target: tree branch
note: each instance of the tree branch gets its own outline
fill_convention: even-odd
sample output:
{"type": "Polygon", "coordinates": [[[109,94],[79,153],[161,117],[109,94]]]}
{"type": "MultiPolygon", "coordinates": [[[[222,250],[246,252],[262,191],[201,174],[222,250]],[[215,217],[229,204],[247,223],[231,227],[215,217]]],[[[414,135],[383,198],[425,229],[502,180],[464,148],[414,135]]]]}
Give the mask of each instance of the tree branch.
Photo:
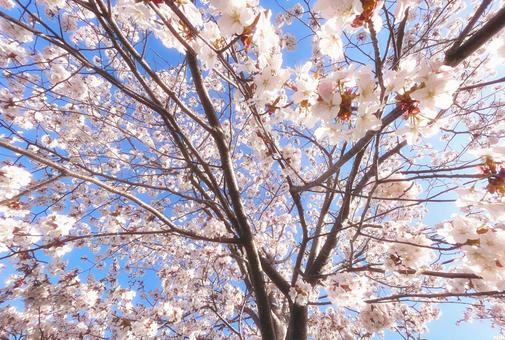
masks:
{"type": "Polygon", "coordinates": [[[68,169],[60,164],[47,159],[33,152],[13,145],[3,138],[0,138],[0,146],[19,154],[26,156],[35,161],[60,171],[62,175],[77,178],[96,185],[111,193],[119,195],[135,203],[153,215],[166,225],[169,226],[172,231],[191,238],[199,240],[226,243],[240,243],[239,239],[222,237],[214,239],[199,235],[190,231],[184,230],[178,227],[167,217],[161,212],[137,197],[122,190],[113,187],[97,179],[68,169]]]}
{"type": "Polygon", "coordinates": [[[501,9],[486,23],[482,27],[463,43],[450,49],[446,52],[445,63],[450,66],[457,66],[462,61],[483,45],[502,29],[505,25],[505,7],[501,9]]]}

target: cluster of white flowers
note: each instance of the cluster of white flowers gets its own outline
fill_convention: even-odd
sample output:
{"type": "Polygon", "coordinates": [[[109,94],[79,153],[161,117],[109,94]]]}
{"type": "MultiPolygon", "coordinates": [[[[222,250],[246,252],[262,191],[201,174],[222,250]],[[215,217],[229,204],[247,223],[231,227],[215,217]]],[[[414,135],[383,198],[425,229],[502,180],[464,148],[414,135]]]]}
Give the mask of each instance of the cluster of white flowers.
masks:
{"type": "Polygon", "coordinates": [[[308,107],[315,104],[318,98],[317,92],[318,86],[318,79],[314,75],[309,73],[310,69],[314,66],[312,62],[307,62],[302,66],[297,69],[295,73],[297,76],[295,91],[291,97],[294,103],[298,105],[303,105],[304,107],[308,107]]]}
{"type": "Polygon", "coordinates": [[[395,71],[387,71],[384,76],[386,85],[389,90],[397,92],[397,96],[398,106],[402,109],[405,116],[409,119],[403,128],[398,129],[395,133],[400,136],[404,136],[409,144],[415,144],[420,136],[430,137],[439,131],[439,125],[443,122],[435,120],[437,113],[441,110],[447,109],[453,104],[453,96],[459,85],[458,81],[454,79],[454,75],[453,68],[445,65],[440,61],[431,62],[423,60],[422,61],[412,58],[408,58],[401,62],[399,70],[395,71]]]}
{"type": "Polygon", "coordinates": [[[149,6],[147,6],[142,2],[131,1],[125,0],[118,0],[115,5],[114,10],[116,14],[119,21],[127,20],[131,20],[137,24],[141,29],[145,29],[149,28],[150,24],[150,19],[153,13],[149,6]]]}
{"type": "Polygon", "coordinates": [[[337,19],[333,19],[328,21],[323,25],[321,27],[319,34],[319,47],[321,53],[330,57],[335,60],[340,60],[343,56],[343,44],[341,38],[342,31],[340,27],[337,23],[337,19]]]}
{"type": "Polygon", "coordinates": [[[306,305],[310,301],[312,297],[317,297],[316,289],[309,283],[303,280],[299,280],[296,284],[296,286],[290,288],[289,294],[292,300],[296,303],[300,305],[306,305]]]}
{"type": "Polygon", "coordinates": [[[338,273],[328,277],[325,284],[329,299],[336,305],[341,306],[357,306],[363,303],[363,298],[365,293],[366,285],[364,278],[358,275],[350,273],[338,273]]]}
{"type": "Polygon", "coordinates": [[[66,93],[76,99],[81,100],[87,97],[88,93],[88,87],[86,83],[86,78],[80,75],[79,75],[72,77],[67,83],[65,89],[66,93]]]}
{"type": "MultiPolygon", "coordinates": [[[[0,36],[0,64],[3,68],[8,65],[13,61],[21,63],[25,61],[29,53],[19,42],[9,39],[4,38],[0,36]]],[[[9,93],[9,95],[13,96],[13,93],[9,93]]],[[[6,110],[5,106],[3,109],[6,110]]]]}
{"type": "Polygon", "coordinates": [[[175,306],[168,302],[161,302],[156,305],[155,310],[157,312],[161,315],[165,316],[170,322],[170,323],[174,324],[182,319],[184,312],[183,310],[175,306]]]}
{"type": "Polygon", "coordinates": [[[40,239],[37,235],[29,235],[31,234],[26,232],[34,229],[29,225],[29,224],[19,220],[19,219],[7,217],[0,217],[0,253],[7,251],[14,246],[28,246],[40,239]]]}
{"type": "Polygon", "coordinates": [[[25,43],[29,42],[33,40],[33,34],[29,31],[24,29],[19,26],[12,23],[4,18],[0,18],[0,32],[6,36],[10,37],[12,39],[20,42],[25,43]]]}
{"type": "Polygon", "coordinates": [[[38,4],[45,5],[48,10],[53,11],[57,10],[59,8],[63,8],[66,4],[66,0],[39,0],[38,4]]]}
{"type": "Polygon", "coordinates": [[[452,96],[459,86],[459,82],[453,79],[453,72],[452,67],[446,66],[439,63],[435,63],[433,64],[422,64],[420,68],[417,71],[419,75],[418,82],[420,84],[416,90],[411,93],[412,98],[419,101],[422,116],[432,119],[440,109],[447,109],[452,105],[453,101],[452,96]]]}
{"type": "Polygon", "coordinates": [[[353,140],[357,140],[363,137],[369,131],[377,131],[381,128],[382,124],[381,120],[374,114],[378,107],[379,106],[373,106],[373,104],[367,104],[361,103],[358,109],[358,114],[354,121],[354,128],[348,131],[349,138],[353,140]]]}
{"type": "Polygon", "coordinates": [[[482,221],[468,217],[462,216],[456,216],[450,221],[446,222],[442,224],[442,228],[439,229],[439,234],[443,236],[449,242],[455,244],[463,244],[470,240],[476,240],[480,237],[477,232],[478,228],[482,226],[482,221]]]}
{"type": "MultiPolygon", "coordinates": [[[[469,288],[473,288],[477,290],[486,290],[505,289],[505,196],[498,192],[490,195],[490,187],[482,187],[476,184],[469,188],[460,188],[456,190],[459,196],[456,204],[460,209],[460,213],[439,225],[438,232],[448,243],[459,245],[463,256],[462,260],[463,268],[480,276],[484,280],[472,280],[471,284],[464,280],[454,283],[450,289],[457,291],[463,291],[469,288]]],[[[496,176],[500,176],[501,171],[498,165],[505,160],[505,147],[498,139],[490,141],[487,147],[476,149],[471,152],[483,158],[484,162],[480,170],[485,177],[486,172],[497,173],[496,176]]]]}
{"type": "Polygon", "coordinates": [[[393,318],[389,309],[390,308],[388,304],[384,304],[380,305],[376,304],[367,304],[360,310],[359,319],[365,329],[371,333],[374,333],[382,331],[386,328],[388,328],[392,326],[394,322],[393,318]]]}
{"type": "Polygon", "coordinates": [[[421,190],[419,185],[412,181],[405,180],[405,176],[401,174],[396,173],[382,179],[386,182],[379,184],[374,194],[375,196],[385,198],[397,198],[414,199],[420,194],[421,190]]]}
{"type": "Polygon", "coordinates": [[[358,87],[359,97],[360,103],[375,103],[377,106],[379,99],[379,94],[375,91],[377,86],[376,79],[371,67],[368,65],[359,69],[356,73],[354,81],[358,87]]]}
{"type": "Polygon", "coordinates": [[[297,79],[292,86],[294,92],[292,96],[293,103],[298,105],[298,115],[293,115],[292,120],[299,121],[310,128],[320,124],[315,133],[318,138],[325,138],[335,144],[342,140],[356,140],[362,137],[370,130],[375,131],[381,129],[382,123],[376,114],[382,108],[377,91],[377,85],[371,67],[363,67],[357,70],[352,67],[330,73],[323,78],[318,79],[319,75],[309,73],[314,64],[307,63],[296,72],[297,79]],[[357,114],[352,113],[357,110],[357,114]]]}
{"type": "Polygon", "coordinates": [[[318,0],[314,6],[314,10],[321,13],[322,17],[328,20],[321,27],[320,31],[318,32],[320,53],[328,56],[334,60],[340,60],[343,55],[343,44],[341,38],[342,32],[353,32],[366,21],[370,19],[376,31],[380,30],[382,21],[375,8],[379,8],[382,6],[377,2],[371,3],[364,7],[362,1],[358,0],[346,0],[340,1],[322,0],[318,0]]]}
{"type": "Polygon", "coordinates": [[[7,9],[11,9],[14,8],[15,4],[12,0],[0,0],[0,7],[3,7],[7,9]]]}
{"type": "Polygon", "coordinates": [[[254,79],[254,83],[256,87],[255,92],[255,99],[258,103],[265,104],[271,103],[277,100],[281,92],[282,87],[289,77],[291,73],[286,69],[282,69],[282,57],[277,54],[272,56],[270,63],[258,72],[254,79]]]}
{"type": "Polygon", "coordinates": [[[289,145],[282,149],[282,153],[283,157],[286,161],[291,169],[298,171],[301,169],[301,150],[295,146],[289,145]]]}
{"type": "MultiPolygon", "coordinates": [[[[214,48],[220,48],[222,43],[219,28],[214,22],[210,21],[204,24],[201,33],[202,37],[214,48]]],[[[204,43],[200,43],[202,44],[198,44],[197,49],[200,59],[202,62],[204,67],[208,70],[212,69],[215,64],[217,59],[217,55],[211,47],[204,43]]]]}
{"type": "Polygon", "coordinates": [[[133,338],[151,339],[155,339],[158,329],[158,325],[156,321],[148,318],[138,320],[132,323],[130,331],[127,334],[126,338],[130,338],[130,336],[133,338]]]}
{"type": "Polygon", "coordinates": [[[68,80],[71,76],[71,74],[63,64],[59,63],[53,63],[51,66],[49,73],[49,79],[53,85],[56,85],[64,81],[68,80]]]}
{"type": "Polygon", "coordinates": [[[505,144],[498,139],[492,142],[494,143],[489,143],[490,146],[471,150],[470,152],[475,155],[484,159],[488,157],[492,158],[496,162],[505,162],[505,144]]]}
{"type": "Polygon", "coordinates": [[[361,0],[345,0],[341,1],[323,0],[318,0],[315,5],[314,8],[315,11],[319,11],[324,19],[339,18],[341,21],[342,25],[349,24],[353,21],[356,16],[363,12],[363,8],[361,0]]]}
{"type": "Polygon", "coordinates": [[[499,229],[491,229],[481,228],[476,231],[480,234],[476,242],[462,246],[464,254],[464,263],[470,270],[484,278],[486,289],[497,289],[501,290],[505,289],[505,272],[504,268],[505,260],[505,230],[501,228],[499,229]]]}
{"type": "Polygon", "coordinates": [[[78,22],[76,17],[72,15],[63,15],[61,19],[61,23],[62,29],[66,32],[72,32],[76,30],[78,28],[77,23],[78,22]]]}
{"type": "Polygon", "coordinates": [[[46,217],[41,220],[40,225],[41,230],[46,236],[55,238],[68,235],[70,232],[76,221],[75,218],[69,216],[57,214],[58,213],[52,213],[46,217]]]}
{"type": "Polygon", "coordinates": [[[487,147],[472,150],[471,153],[481,157],[484,162],[483,166],[479,169],[480,175],[488,177],[488,185],[484,193],[476,187],[466,188],[461,188],[457,190],[459,197],[457,204],[460,208],[465,209],[476,208],[483,209],[483,212],[493,220],[501,222],[505,222],[505,196],[503,191],[505,187],[504,183],[505,161],[505,145],[498,139],[489,143],[487,147]],[[488,193],[497,193],[497,195],[485,195],[488,193]]]}
{"type": "Polygon", "coordinates": [[[276,28],[272,25],[271,18],[271,11],[266,11],[261,13],[258,21],[255,26],[255,30],[252,39],[254,46],[258,56],[258,61],[259,67],[264,67],[270,64],[272,55],[280,55],[281,42],[280,38],[276,31],[276,28]]]}
{"type": "Polygon", "coordinates": [[[441,225],[438,233],[446,239],[450,243],[462,245],[460,249],[463,251],[463,266],[472,272],[482,277],[485,281],[478,280],[472,281],[473,287],[479,290],[505,289],[505,225],[502,223],[494,223],[481,214],[480,219],[462,216],[456,216],[441,225]]]}
{"type": "MultiPolygon", "coordinates": [[[[382,122],[376,115],[385,105],[379,101],[380,96],[376,78],[370,66],[362,67],[357,70],[352,66],[347,69],[330,73],[319,79],[320,75],[311,75],[310,71],[313,65],[309,63],[300,68],[293,86],[294,92],[292,96],[293,103],[297,105],[303,122],[310,129],[320,122],[320,126],[316,131],[316,136],[326,138],[333,143],[337,143],[341,140],[357,140],[364,136],[366,132],[379,130],[382,126],[382,122]],[[349,128],[343,126],[347,121],[349,128]],[[358,114],[351,114],[356,110],[358,114]]],[[[408,58],[401,62],[398,70],[386,70],[384,76],[385,94],[397,92],[396,100],[408,121],[394,133],[406,138],[410,145],[415,143],[420,136],[428,137],[437,132],[442,122],[434,119],[439,110],[448,109],[453,103],[453,95],[460,83],[453,78],[453,69],[438,62],[421,62],[412,58],[408,58]]],[[[339,46],[337,34],[329,29],[334,21],[329,21],[322,26],[320,44],[325,53],[336,58],[343,51],[339,46]]]]}
{"type": "Polygon", "coordinates": [[[221,14],[221,16],[218,20],[218,24],[221,32],[227,36],[238,35],[243,34],[244,28],[252,24],[255,18],[253,9],[249,5],[246,0],[236,0],[230,1],[218,0],[214,0],[210,2],[221,14]]]}
{"type": "Polygon", "coordinates": [[[45,48],[41,54],[35,57],[41,67],[47,66],[47,77],[50,82],[59,93],[78,99],[83,99],[88,93],[88,85],[84,76],[76,74],[77,72],[71,65],[69,61],[66,57],[66,52],[60,49],[54,48],[45,48]]]}
{"type": "MultiPolygon", "coordinates": [[[[29,212],[29,210],[22,209],[22,205],[16,201],[12,204],[0,205],[0,252],[3,252],[14,246],[29,246],[32,242],[36,242],[40,237],[34,234],[34,227],[22,220],[29,212]]],[[[27,171],[21,167],[7,165],[0,168],[0,201],[12,199],[22,191],[31,181],[32,175],[27,171]]]]}
{"type": "Polygon", "coordinates": [[[497,197],[493,199],[484,200],[484,193],[474,188],[461,188],[457,190],[459,197],[456,203],[458,207],[463,208],[476,208],[483,209],[483,212],[487,214],[490,218],[492,220],[500,222],[505,222],[505,196],[497,197]]]}
{"type": "Polygon", "coordinates": [[[342,99],[340,91],[338,87],[338,82],[340,81],[335,74],[333,77],[328,77],[320,81],[317,88],[317,93],[320,99],[313,107],[313,113],[318,117],[323,120],[330,120],[335,118],[339,110],[342,99]]]}
{"type": "Polygon", "coordinates": [[[224,223],[221,221],[213,217],[212,217],[203,223],[203,228],[198,228],[202,231],[198,230],[197,232],[202,232],[204,236],[205,235],[209,237],[212,236],[225,236],[229,233],[228,232],[224,223]]]}
{"type": "Polygon", "coordinates": [[[20,193],[21,189],[27,186],[31,181],[32,176],[29,172],[22,168],[17,166],[11,166],[7,165],[0,168],[0,200],[10,199],[20,193]]]}
{"type": "Polygon", "coordinates": [[[392,270],[406,268],[418,270],[424,266],[428,265],[435,259],[433,251],[428,247],[431,243],[429,239],[421,233],[415,234],[405,232],[397,237],[396,241],[389,244],[386,252],[385,267],[392,270]]]}
{"type": "Polygon", "coordinates": [[[349,27],[353,20],[364,10],[360,0],[331,1],[329,0],[317,0],[313,10],[321,12],[323,17],[329,21],[322,25],[319,34],[319,47],[322,54],[326,55],[335,60],[340,60],[343,55],[343,44],[341,39],[341,35],[344,29],[349,27]]]}

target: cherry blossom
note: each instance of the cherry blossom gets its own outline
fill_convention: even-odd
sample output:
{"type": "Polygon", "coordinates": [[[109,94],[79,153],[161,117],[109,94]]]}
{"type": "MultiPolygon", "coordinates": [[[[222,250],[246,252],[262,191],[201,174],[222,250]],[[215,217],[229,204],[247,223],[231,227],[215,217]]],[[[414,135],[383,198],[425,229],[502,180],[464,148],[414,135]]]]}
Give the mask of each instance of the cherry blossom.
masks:
{"type": "Polygon", "coordinates": [[[20,193],[21,189],[24,189],[31,181],[32,175],[26,170],[18,166],[12,166],[8,165],[0,168],[0,190],[1,194],[0,199],[11,199],[16,195],[20,193]]]}
{"type": "Polygon", "coordinates": [[[72,227],[75,222],[74,218],[63,215],[56,214],[52,214],[42,220],[40,226],[45,235],[51,237],[58,237],[68,235],[72,227]]]}
{"type": "Polygon", "coordinates": [[[318,0],[314,8],[315,11],[320,11],[324,18],[328,19],[335,18],[339,18],[342,24],[346,24],[351,22],[354,17],[360,14],[363,9],[361,0],[347,0],[336,2],[331,1],[327,0],[318,0]]]}
{"type": "Polygon", "coordinates": [[[433,113],[438,109],[448,109],[453,103],[452,97],[458,86],[457,81],[452,78],[451,68],[443,65],[439,67],[421,68],[420,73],[422,74],[427,73],[418,79],[421,84],[419,89],[417,89],[411,93],[411,97],[421,103],[421,113],[425,116],[432,117],[433,113]]]}
{"type": "Polygon", "coordinates": [[[426,246],[430,244],[429,240],[422,234],[417,235],[406,234],[398,238],[400,242],[391,244],[388,248],[386,263],[387,267],[393,269],[399,267],[404,267],[414,269],[419,269],[433,261],[434,255],[429,248],[424,248],[421,246],[426,246]]]}
{"type": "Polygon", "coordinates": [[[363,137],[369,130],[376,131],[380,129],[382,124],[380,119],[379,119],[372,113],[364,112],[360,112],[356,118],[355,124],[355,128],[353,130],[351,139],[357,140],[363,137]]]}
{"type": "Polygon", "coordinates": [[[360,305],[362,297],[365,293],[364,280],[359,276],[348,273],[339,273],[328,277],[325,287],[328,292],[329,297],[336,305],[351,306],[360,305]]]}
{"type": "Polygon", "coordinates": [[[433,319],[445,323],[447,304],[462,304],[461,323],[480,318],[493,325],[498,336],[505,335],[502,303],[505,295],[505,154],[503,41],[505,14],[498,1],[441,1],[315,0],[290,4],[255,0],[165,1],[160,0],[72,1],[0,0],[0,162],[0,338],[127,339],[372,339],[393,336],[409,339],[426,338],[433,319]]]}
{"type": "Polygon", "coordinates": [[[14,8],[15,4],[14,1],[10,0],[3,0],[1,1],[0,2],[0,6],[5,8],[10,9],[14,8]]]}
{"type": "Polygon", "coordinates": [[[291,97],[294,102],[301,105],[306,106],[310,106],[316,103],[317,97],[318,82],[314,75],[309,73],[310,68],[313,66],[312,63],[307,63],[297,72],[297,79],[295,87],[295,92],[291,97]]]}
{"type": "Polygon", "coordinates": [[[235,0],[225,4],[224,3],[219,6],[219,8],[222,12],[222,16],[218,19],[218,24],[223,34],[228,35],[239,35],[243,33],[245,27],[251,24],[254,20],[254,14],[251,8],[247,7],[247,4],[242,0],[235,0]]]}
{"type": "Polygon", "coordinates": [[[322,53],[330,57],[335,60],[340,60],[343,56],[343,46],[341,38],[341,29],[338,25],[336,19],[326,22],[321,28],[321,32],[319,36],[319,46],[322,53]]]}
{"type": "Polygon", "coordinates": [[[383,179],[384,183],[379,184],[377,191],[381,197],[408,197],[412,198],[417,196],[420,193],[421,189],[416,183],[411,183],[405,179],[405,176],[398,174],[393,174],[383,179]]]}
{"type": "Polygon", "coordinates": [[[365,306],[360,312],[360,320],[364,326],[369,332],[374,333],[382,331],[383,329],[391,327],[393,320],[391,316],[388,312],[388,306],[370,304],[365,306]]]}
{"type": "Polygon", "coordinates": [[[455,216],[455,218],[449,222],[444,223],[443,228],[440,232],[440,234],[444,235],[447,240],[452,243],[457,243],[464,244],[469,240],[473,240],[478,239],[477,229],[480,227],[481,222],[477,220],[470,218],[459,216],[455,216]]]}

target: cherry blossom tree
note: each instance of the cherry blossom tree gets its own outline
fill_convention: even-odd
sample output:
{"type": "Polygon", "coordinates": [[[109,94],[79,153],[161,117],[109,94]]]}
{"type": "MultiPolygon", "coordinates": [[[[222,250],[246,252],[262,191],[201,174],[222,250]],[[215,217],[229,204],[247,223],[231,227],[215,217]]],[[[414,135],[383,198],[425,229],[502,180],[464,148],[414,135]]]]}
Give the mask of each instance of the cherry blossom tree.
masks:
{"type": "Polygon", "coordinates": [[[407,339],[417,339],[440,314],[439,303],[462,303],[467,309],[461,319],[486,319],[505,332],[505,76],[505,2],[501,0],[326,0],[268,3],[251,0],[0,0],[0,260],[0,339],[367,339],[392,331],[407,339]]]}

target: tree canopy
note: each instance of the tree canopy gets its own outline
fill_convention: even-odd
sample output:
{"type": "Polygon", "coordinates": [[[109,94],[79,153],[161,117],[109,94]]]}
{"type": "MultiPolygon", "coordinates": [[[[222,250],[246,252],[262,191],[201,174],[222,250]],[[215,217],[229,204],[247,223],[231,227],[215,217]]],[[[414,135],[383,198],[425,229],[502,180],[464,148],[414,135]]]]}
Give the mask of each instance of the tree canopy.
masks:
{"type": "Polygon", "coordinates": [[[501,0],[319,0],[313,1],[203,0],[0,0],[0,339],[370,339],[390,331],[405,339],[418,339],[440,315],[439,303],[461,303],[467,307],[462,319],[486,319],[505,333],[505,184],[505,3],[501,0]]]}

